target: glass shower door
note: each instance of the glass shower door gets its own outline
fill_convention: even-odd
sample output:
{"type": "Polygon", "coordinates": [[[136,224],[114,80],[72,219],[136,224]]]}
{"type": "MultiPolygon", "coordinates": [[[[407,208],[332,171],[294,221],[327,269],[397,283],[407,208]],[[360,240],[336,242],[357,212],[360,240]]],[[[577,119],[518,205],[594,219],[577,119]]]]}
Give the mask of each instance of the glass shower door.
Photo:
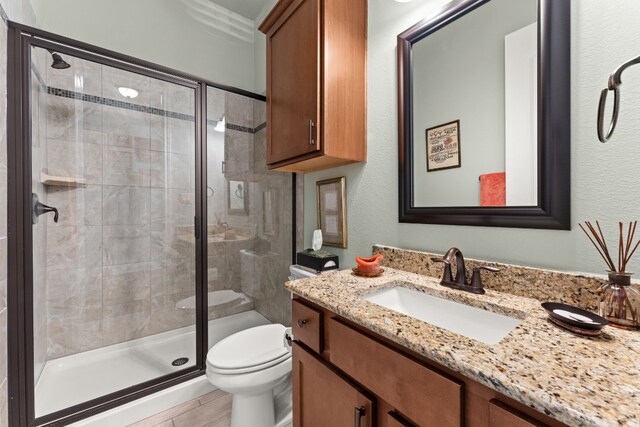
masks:
{"type": "Polygon", "coordinates": [[[196,365],[196,245],[194,222],[196,211],[196,84],[157,77],[154,73],[124,71],[116,61],[94,61],[37,47],[31,47],[31,182],[33,197],[32,255],[34,393],[35,417],[41,417],[196,365]]]}

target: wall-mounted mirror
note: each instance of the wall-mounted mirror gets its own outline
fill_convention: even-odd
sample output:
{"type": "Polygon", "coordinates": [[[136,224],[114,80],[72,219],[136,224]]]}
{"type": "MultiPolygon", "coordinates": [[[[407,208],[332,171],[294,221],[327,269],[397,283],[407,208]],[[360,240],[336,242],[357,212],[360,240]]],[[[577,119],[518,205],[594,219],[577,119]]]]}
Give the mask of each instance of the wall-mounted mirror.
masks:
{"type": "Polygon", "coordinates": [[[451,2],[435,14],[398,35],[400,222],[566,229],[570,228],[570,29],[569,0],[462,0],[451,2]]]}

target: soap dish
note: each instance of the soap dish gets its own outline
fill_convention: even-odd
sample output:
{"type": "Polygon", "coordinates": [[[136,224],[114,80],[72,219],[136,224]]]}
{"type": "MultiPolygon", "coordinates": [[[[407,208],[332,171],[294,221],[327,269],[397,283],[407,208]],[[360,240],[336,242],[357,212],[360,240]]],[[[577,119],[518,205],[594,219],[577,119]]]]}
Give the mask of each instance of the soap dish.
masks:
{"type": "Polygon", "coordinates": [[[572,332],[583,335],[592,336],[597,336],[602,332],[602,328],[610,323],[607,320],[600,316],[589,311],[578,308],[567,304],[550,302],[546,302],[541,304],[549,315],[549,320],[553,323],[572,332]]]}
{"type": "Polygon", "coordinates": [[[384,272],[385,270],[381,268],[376,272],[374,273],[360,271],[358,268],[352,268],[352,270],[353,274],[358,276],[365,277],[377,277],[381,276],[384,272]]]}

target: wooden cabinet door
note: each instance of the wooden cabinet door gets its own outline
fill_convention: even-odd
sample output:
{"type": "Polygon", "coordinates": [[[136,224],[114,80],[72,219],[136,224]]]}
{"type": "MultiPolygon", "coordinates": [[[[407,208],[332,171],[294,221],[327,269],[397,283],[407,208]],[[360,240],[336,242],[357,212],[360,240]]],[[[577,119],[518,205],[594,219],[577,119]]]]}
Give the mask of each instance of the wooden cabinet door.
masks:
{"type": "Polygon", "coordinates": [[[320,68],[320,17],[319,0],[295,0],[282,15],[267,35],[267,123],[267,163],[272,164],[285,160],[315,152],[320,150],[319,112],[320,68]]]}
{"type": "Polygon", "coordinates": [[[545,427],[545,424],[531,418],[526,415],[521,413],[505,404],[494,399],[489,402],[489,427],[545,427]]]}
{"type": "Polygon", "coordinates": [[[344,427],[371,427],[373,423],[373,402],[323,362],[294,341],[293,346],[293,409],[294,427],[325,427],[329,426],[344,427]]]}

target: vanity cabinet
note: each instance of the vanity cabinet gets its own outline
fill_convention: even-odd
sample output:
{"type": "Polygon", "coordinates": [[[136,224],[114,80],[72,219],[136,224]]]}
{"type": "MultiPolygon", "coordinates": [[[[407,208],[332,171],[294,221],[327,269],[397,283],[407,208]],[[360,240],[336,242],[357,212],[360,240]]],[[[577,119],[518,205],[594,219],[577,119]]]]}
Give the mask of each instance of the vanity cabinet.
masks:
{"type": "Polygon", "coordinates": [[[294,425],[298,426],[313,427],[340,426],[371,427],[373,423],[373,400],[320,359],[294,342],[293,347],[293,401],[295,409],[294,414],[294,425]]]}
{"type": "Polygon", "coordinates": [[[366,161],[366,62],[367,0],[280,0],[258,28],[266,34],[267,54],[267,164],[270,169],[292,172],[308,172],[350,163],[366,161]]]}
{"type": "Polygon", "coordinates": [[[366,329],[304,299],[296,296],[292,302],[293,362],[293,385],[294,427],[325,426],[357,426],[358,419],[362,426],[374,424],[379,427],[418,427],[422,426],[455,427],[559,427],[563,424],[518,402],[366,329]]]}

